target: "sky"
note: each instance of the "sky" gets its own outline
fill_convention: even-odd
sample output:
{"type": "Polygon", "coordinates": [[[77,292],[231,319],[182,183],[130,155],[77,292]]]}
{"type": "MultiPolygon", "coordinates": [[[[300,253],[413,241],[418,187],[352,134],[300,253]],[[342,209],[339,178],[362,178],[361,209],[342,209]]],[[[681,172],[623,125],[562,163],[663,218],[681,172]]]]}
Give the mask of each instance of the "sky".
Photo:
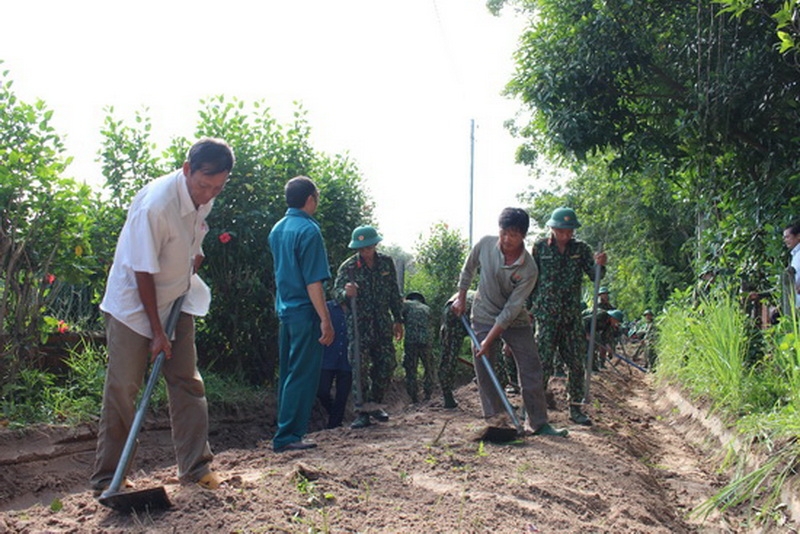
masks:
{"type": "Polygon", "coordinates": [[[348,155],[357,162],[375,206],[375,218],[386,244],[399,245],[409,252],[440,221],[470,237],[470,175],[474,177],[473,240],[497,232],[497,216],[505,206],[520,206],[517,196],[532,183],[528,168],[514,163],[514,153],[519,143],[502,126],[520,110],[522,105],[500,94],[514,72],[513,54],[526,21],[508,8],[497,18],[485,9],[485,0],[354,0],[228,1],[141,0],[136,2],[80,0],[12,0],[3,7],[4,26],[0,36],[0,57],[17,96],[28,103],[41,98],[53,112],[52,124],[64,137],[68,155],[75,159],[66,174],[99,186],[103,181],[97,160],[105,107],[114,106],[116,117],[129,119],[146,108],[160,150],[175,136],[193,137],[202,99],[221,94],[251,102],[262,99],[281,123],[289,123],[297,101],[303,104],[311,130],[311,142],[317,152],[348,155]],[[471,140],[471,120],[475,125],[474,144],[471,140]]]}

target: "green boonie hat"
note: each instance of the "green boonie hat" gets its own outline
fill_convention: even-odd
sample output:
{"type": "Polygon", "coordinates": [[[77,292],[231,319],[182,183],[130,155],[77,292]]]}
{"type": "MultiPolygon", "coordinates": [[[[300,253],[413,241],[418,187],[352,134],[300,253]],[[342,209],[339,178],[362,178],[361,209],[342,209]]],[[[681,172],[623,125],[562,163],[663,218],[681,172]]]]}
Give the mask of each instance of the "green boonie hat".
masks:
{"type": "Polygon", "coordinates": [[[370,226],[361,226],[352,231],[352,239],[349,245],[349,249],[358,249],[375,245],[384,239],[379,235],[374,227],[370,226]]]}
{"type": "Polygon", "coordinates": [[[578,220],[574,210],[567,207],[561,207],[554,210],[549,221],[545,224],[551,228],[564,229],[574,229],[580,227],[581,224],[578,220]]]}
{"type": "Polygon", "coordinates": [[[601,286],[598,291],[598,294],[608,294],[609,292],[608,288],[604,286],[601,286]]]}
{"type": "Polygon", "coordinates": [[[623,312],[619,310],[616,309],[608,311],[608,315],[620,322],[623,322],[624,318],[623,312]]]}
{"type": "Polygon", "coordinates": [[[415,300],[420,302],[424,304],[426,304],[426,302],[425,298],[421,293],[412,291],[407,294],[405,298],[407,300],[415,300]]]}
{"type": "Polygon", "coordinates": [[[644,316],[649,315],[653,315],[653,313],[650,309],[646,309],[643,314],[644,316]]]}

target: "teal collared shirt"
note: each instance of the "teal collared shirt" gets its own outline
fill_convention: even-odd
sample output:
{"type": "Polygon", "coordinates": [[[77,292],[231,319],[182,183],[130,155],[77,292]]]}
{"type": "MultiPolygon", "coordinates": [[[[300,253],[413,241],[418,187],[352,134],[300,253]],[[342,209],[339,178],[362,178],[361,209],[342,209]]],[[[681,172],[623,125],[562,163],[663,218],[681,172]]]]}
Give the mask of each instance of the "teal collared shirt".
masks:
{"type": "Polygon", "coordinates": [[[268,238],[273,257],[276,286],[275,309],[281,321],[285,323],[302,322],[312,320],[316,315],[306,287],[313,283],[328,280],[331,276],[326,250],[319,225],[315,219],[299,208],[288,208],[284,217],[272,228],[268,238]]]}

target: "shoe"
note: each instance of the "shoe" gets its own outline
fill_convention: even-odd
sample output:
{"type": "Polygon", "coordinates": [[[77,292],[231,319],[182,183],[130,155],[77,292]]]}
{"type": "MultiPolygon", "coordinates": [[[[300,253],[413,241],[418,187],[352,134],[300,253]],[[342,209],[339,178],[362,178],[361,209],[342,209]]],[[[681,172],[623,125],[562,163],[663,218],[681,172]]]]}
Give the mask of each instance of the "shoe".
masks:
{"type": "Polygon", "coordinates": [[[546,391],[545,394],[546,401],[546,405],[548,409],[553,410],[557,409],[557,404],[554,393],[551,391],[546,391]]]}
{"type": "Polygon", "coordinates": [[[570,408],[570,420],[577,424],[586,426],[590,426],[593,424],[591,419],[587,415],[583,413],[579,407],[575,406],[570,408]]]}
{"type": "Polygon", "coordinates": [[[291,442],[281,447],[274,449],[274,452],[279,453],[283,452],[305,450],[315,448],[318,446],[315,442],[301,440],[297,441],[291,442]]]}
{"type": "MultiPolygon", "coordinates": [[[[111,483],[111,480],[109,480],[97,486],[93,487],[93,497],[98,498],[107,490],[111,483]]],[[[134,483],[130,479],[126,477],[120,485],[120,489],[130,489],[134,488],[134,483]]]]}
{"type": "Polygon", "coordinates": [[[562,437],[567,437],[568,433],[568,429],[557,429],[552,426],[548,423],[545,423],[533,432],[533,435],[555,436],[562,437]]]}
{"type": "Polygon", "coordinates": [[[210,471],[205,475],[198,480],[197,483],[202,488],[210,490],[215,490],[219,488],[222,483],[222,479],[220,477],[216,472],[210,471]]]}
{"type": "Polygon", "coordinates": [[[370,416],[380,422],[389,422],[389,416],[383,409],[379,409],[369,412],[369,416],[370,416]]]}
{"type": "Polygon", "coordinates": [[[364,412],[359,413],[358,417],[351,423],[350,428],[354,429],[358,429],[367,427],[371,425],[370,417],[368,413],[364,412]]]}
{"type": "Polygon", "coordinates": [[[445,409],[455,409],[458,405],[453,396],[452,392],[443,392],[444,406],[445,409]]]}

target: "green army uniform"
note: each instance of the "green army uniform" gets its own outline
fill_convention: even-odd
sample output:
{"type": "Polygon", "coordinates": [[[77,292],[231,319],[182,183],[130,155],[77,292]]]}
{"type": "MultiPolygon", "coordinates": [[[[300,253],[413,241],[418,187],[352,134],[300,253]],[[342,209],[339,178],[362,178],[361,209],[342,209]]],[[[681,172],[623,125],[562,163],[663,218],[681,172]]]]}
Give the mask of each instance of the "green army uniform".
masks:
{"type": "Polygon", "coordinates": [[[418,402],[418,390],[417,379],[418,363],[422,363],[424,370],[423,390],[425,400],[430,399],[434,384],[435,369],[434,369],[431,346],[430,308],[422,301],[414,299],[414,295],[422,296],[417,293],[408,295],[403,303],[403,315],[405,332],[404,337],[404,349],[403,366],[405,370],[405,381],[406,389],[412,402],[418,402]]]}
{"type": "Polygon", "coordinates": [[[364,402],[381,403],[391,380],[396,364],[396,356],[393,340],[393,326],[395,322],[402,323],[402,300],[397,284],[396,271],[392,257],[376,252],[374,267],[369,269],[358,253],[345,260],[338,269],[334,287],[334,297],[338,302],[347,304],[347,319],[350,344],[349,350],[351,365],[355,365],[354,360],[354,343],[355,335],[353,319],[349,300],[345,293],[345,284],[352,281],[358,285],[357,307],[360,344],[360,368],[361,384],[364,402]]]}
{"type": "MultiPolygon", "coordinates": [[[[468,335],[459,317],[452,312],[451,306],[457,296],[457,292],[446,303],[442,312],[442,319],[440,330],[441,357],[438,374],[440,387],[443,395],[445,408],[455,408],[457,404],[452,395],[458,359],[463,347],[464,340],[468,335]]],[[[490,357],[491,362],[502,362],[501,342],[495,342],[492,347],[490,357]]],[[[465,316],[470,317],[476,291],[468,290],[465,301],[465,316]]]]}
{"type": "MultiPolygon", "coordinates": [[[[566,366],[568,377],[568,397],[573,406],[582,403],[584,397],[585,347],[586,340],[581,315],[581,299],[583,274],[593,280],[595,273],[595,262],[593,252],[587,243],[573,238],[568,244],[564,254],[560,254],[554,238],[550,236],[536,241],[531,252],[539,271],[538,283],[533,292],[532,309],[537,325],[536,336],[543,365],[545,388],[554,372],[555,362],[560,361],[566,366]]],[[[605,270],[603,266],[600,273],[602,278],[605,270]]]]}
{"type": "MultiPolygon", "coordinates": [[[[616,308],[609,300],[605,302],[602,298],[598,298],[597,307],[600,309],[608,311],[616,308]]],[[[604,294],[607,295],[609,294],[609,290],[605,287],[600,287],[598,291],[598,297],[604,294]]]]}
{"type": "MultiPolygon", "coordinates": [[[[593,370],[597,370],[604,368],[607,358],[610,360],[611,356],[606,349],[613,350],[616,343],[617,329],[612,324],[610,310],[602,309],[598,309],[595,328],[595,349],[593,357],[593,370]]],[[[582,314],[584,328],[587,341],[589,338],[591,327],[592,310],[585,310],[582,314]]]]}
{"type": "Polygon", "coordinates": [[[644,323],[636,330],[635,335],[641,339],[641,341],[644,345],[644,354],[649,370],[653,371],[656,361],[656,354],[655,347],[657,332],[655,324],[652,320],[652,313],[650,310],[646,310],[644,323]],[[646,320],[647,315],[651,317],[650,321],[646,320]]]}

